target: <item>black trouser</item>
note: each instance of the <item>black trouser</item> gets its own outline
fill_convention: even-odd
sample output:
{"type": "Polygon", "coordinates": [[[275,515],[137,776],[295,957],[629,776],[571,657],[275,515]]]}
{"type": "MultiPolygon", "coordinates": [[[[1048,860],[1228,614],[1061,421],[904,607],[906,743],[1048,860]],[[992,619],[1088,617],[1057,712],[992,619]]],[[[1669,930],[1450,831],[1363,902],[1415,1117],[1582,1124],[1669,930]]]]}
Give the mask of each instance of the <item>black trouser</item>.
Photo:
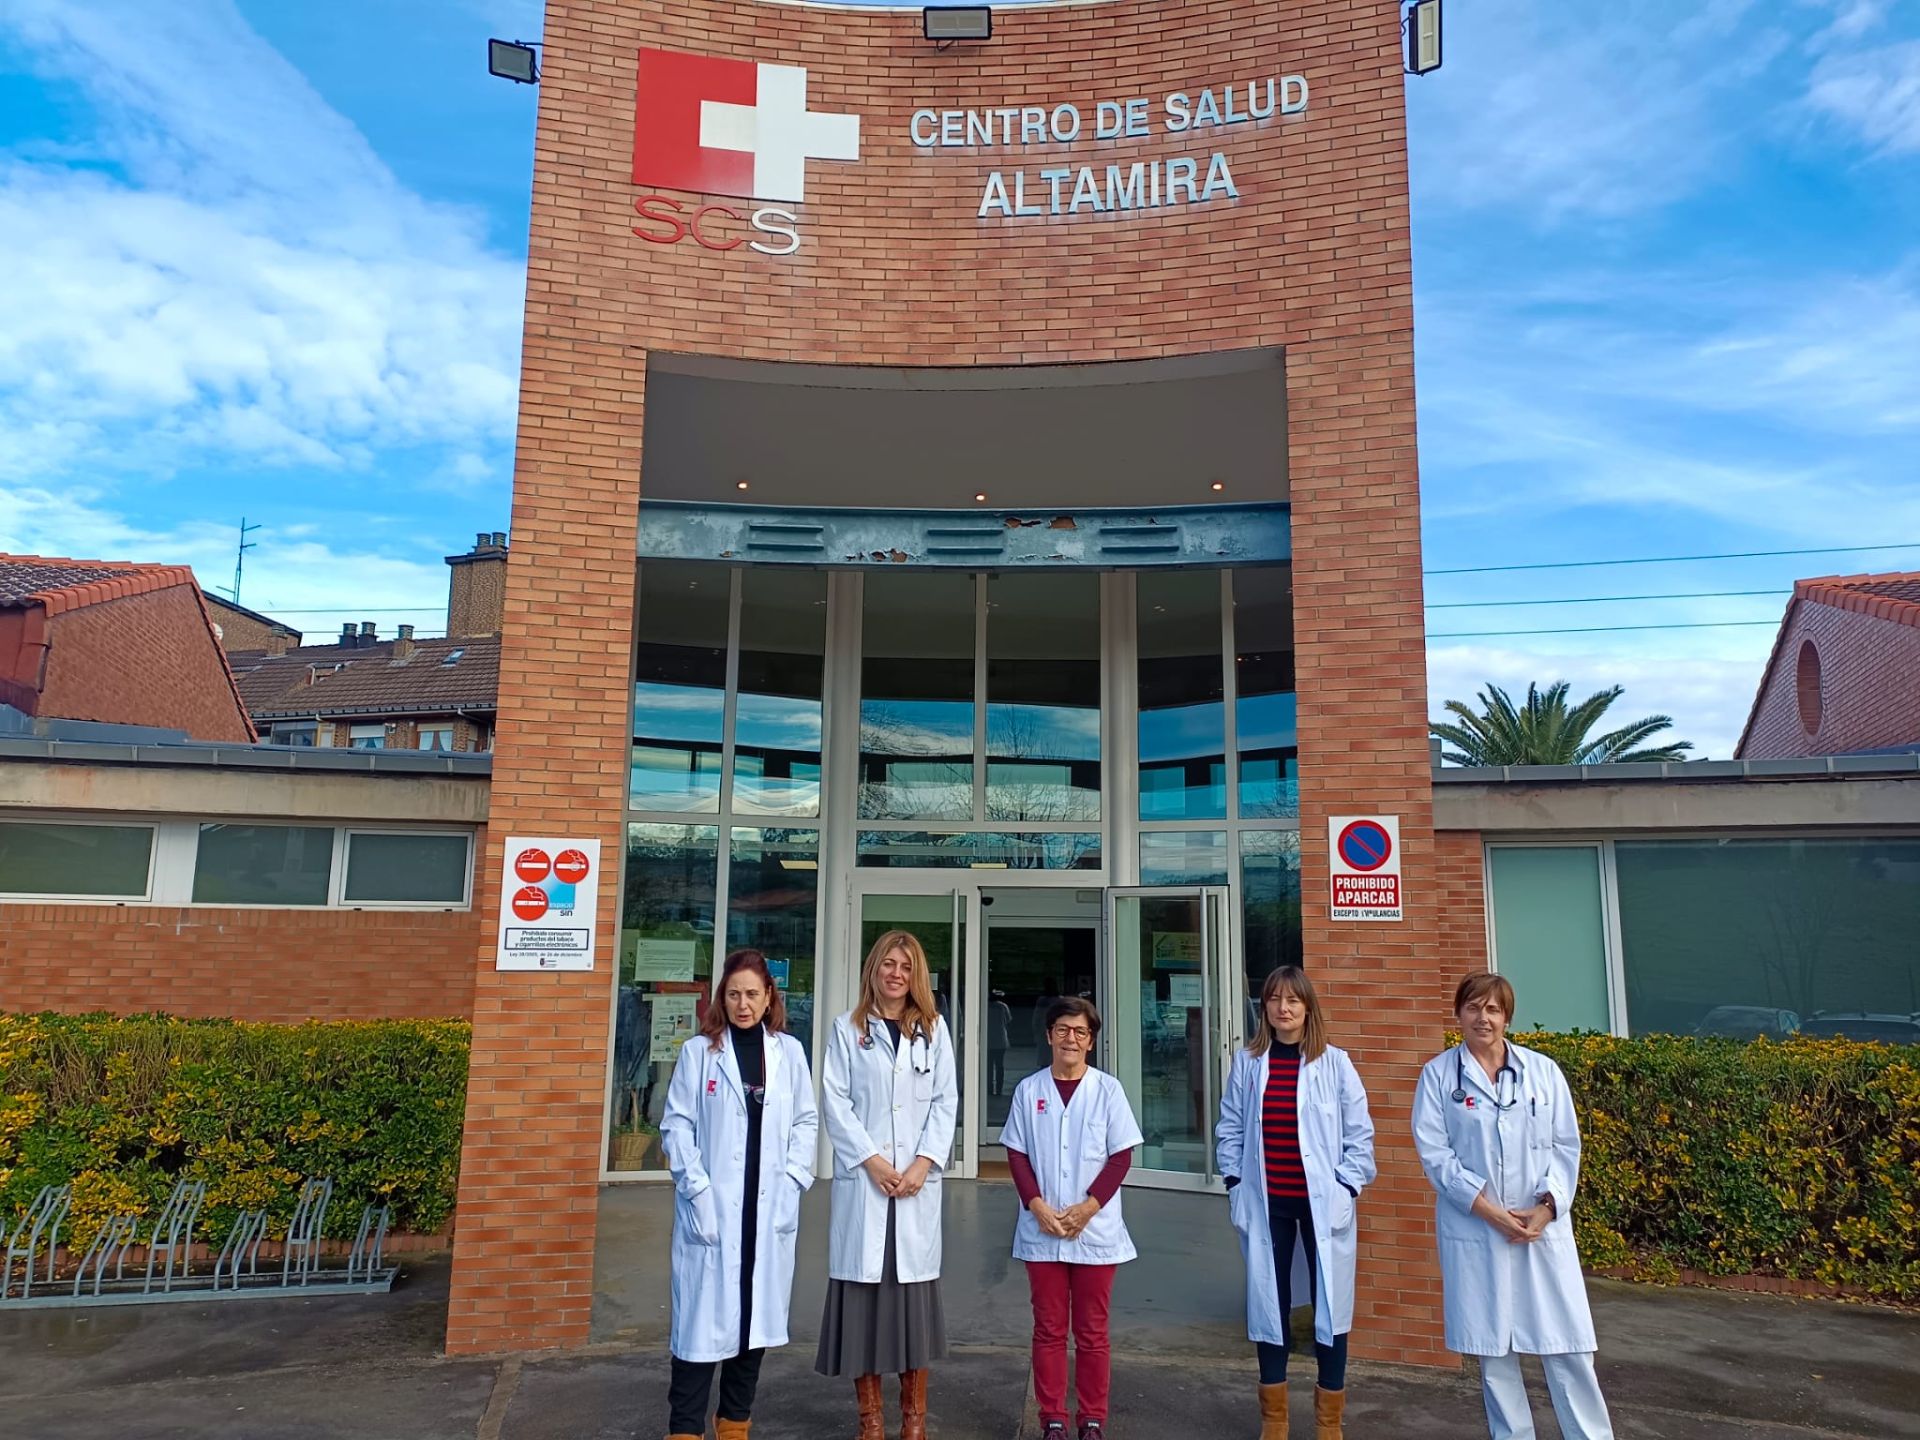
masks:
{"type": "MultiPolygon", "coordinates": [[[[704,1436],[715,1370],[714,1364],[689,1362],[673,1356],[670,1379],[670,1434],[704,1436]]],[[[745,1351],[718,1363],[719,1383],[718,1418],[730,1420],[750,1420],[765,1349],[745,1351]]]]}
{"type": "MultiPolygon", "coordinates": [[[[1269,1194],[1267,1198],[1282,1331],[1288,1343],[1277,1345],[1256,1341],[1261,1384],[1277,1384],[1287,1381],[1291,1339],[1290,1329],[1293,1300],[1291,1285],[1293,1257],[1296,1235],[1304,1248],[1314,1297],[1319,1289],[1317,1254],[1310,1203],[1303,1199],[1285,1199],[1269,1194]]],[[[1341,1333],[1330,1347],[1315,1341],[1319,1388],[1330,1390],[1343,1390],[1349,1337],[1341,1333]]]]}

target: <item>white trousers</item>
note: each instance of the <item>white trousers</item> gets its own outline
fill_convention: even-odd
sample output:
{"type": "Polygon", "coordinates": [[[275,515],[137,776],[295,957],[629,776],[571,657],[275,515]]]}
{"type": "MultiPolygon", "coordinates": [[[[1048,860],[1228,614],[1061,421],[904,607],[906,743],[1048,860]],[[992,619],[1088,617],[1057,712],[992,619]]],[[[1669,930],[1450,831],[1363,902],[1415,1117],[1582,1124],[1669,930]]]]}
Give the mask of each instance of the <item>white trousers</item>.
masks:
{"type": "MultiPolygon", "coordinates": [[[[1593,1353],[1566,1353],[1541,1356],[1553,1407],[1564,1440],[1613,1440],[1614,1432],[1596,1377],[1593,1353]]],[[[1492,1440],[1534,1440],[1535,1431],[1518,1353],[1511,1351],[1501,1357],[1478,1356],[1483,1378],[1483,1394],[1492,1440]]]]}

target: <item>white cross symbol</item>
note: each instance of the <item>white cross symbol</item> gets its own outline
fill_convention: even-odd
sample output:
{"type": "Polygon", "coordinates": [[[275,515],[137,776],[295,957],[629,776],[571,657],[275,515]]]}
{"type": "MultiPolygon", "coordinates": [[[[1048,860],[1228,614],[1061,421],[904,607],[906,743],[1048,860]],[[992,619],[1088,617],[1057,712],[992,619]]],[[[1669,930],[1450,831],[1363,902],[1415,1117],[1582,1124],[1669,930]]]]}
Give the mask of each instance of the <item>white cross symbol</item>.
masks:
{"type": "Polygon", "coordinates": [[[803,201],[806,159],[858,160],[859,116],[807,111],[806,106],[806,72],[803,67],[757,64],[756,105],[749,106],[717,101],[701,101],[700,145],[707,148],[746,152],[753,154],[753,196],[758,199],[803,201]]]}

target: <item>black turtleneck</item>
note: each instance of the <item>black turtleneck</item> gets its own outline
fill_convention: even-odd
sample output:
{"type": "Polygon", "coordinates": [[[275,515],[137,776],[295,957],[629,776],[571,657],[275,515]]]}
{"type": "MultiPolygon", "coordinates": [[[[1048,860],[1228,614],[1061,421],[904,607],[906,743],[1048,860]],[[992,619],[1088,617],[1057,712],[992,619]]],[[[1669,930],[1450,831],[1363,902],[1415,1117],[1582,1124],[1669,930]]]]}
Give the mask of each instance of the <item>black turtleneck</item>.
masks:
{"type": "Polygon", "coordinates": [[[758,1196],[760,1184],[765,1085],[765,1031],[760,1024],[745,1029],[729,1022],[730,1039],[746,1097],[747,1131],[744,1170],[741,1247],[742,1263],[742,1327],[740,1343],[742,1354],[747,1350],[752,1310],[752,1275],[756,1258],[758,1196]]]}

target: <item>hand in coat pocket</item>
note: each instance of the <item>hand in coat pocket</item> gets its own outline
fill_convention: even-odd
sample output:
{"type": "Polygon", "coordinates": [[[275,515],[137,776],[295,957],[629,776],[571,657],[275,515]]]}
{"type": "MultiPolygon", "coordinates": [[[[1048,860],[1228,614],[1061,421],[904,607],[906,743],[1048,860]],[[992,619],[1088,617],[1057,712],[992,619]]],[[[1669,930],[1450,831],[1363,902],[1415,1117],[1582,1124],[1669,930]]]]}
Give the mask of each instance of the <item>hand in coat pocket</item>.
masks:
{"type": "Polygon", "coordinates": [[[694,1241],[701,1246],[714,1246],[720,1242],[720,1224],[718,1207],[713,1191],[710,1186],[693,1197],[689,1204],[690,1231],[694,1241]]]}

